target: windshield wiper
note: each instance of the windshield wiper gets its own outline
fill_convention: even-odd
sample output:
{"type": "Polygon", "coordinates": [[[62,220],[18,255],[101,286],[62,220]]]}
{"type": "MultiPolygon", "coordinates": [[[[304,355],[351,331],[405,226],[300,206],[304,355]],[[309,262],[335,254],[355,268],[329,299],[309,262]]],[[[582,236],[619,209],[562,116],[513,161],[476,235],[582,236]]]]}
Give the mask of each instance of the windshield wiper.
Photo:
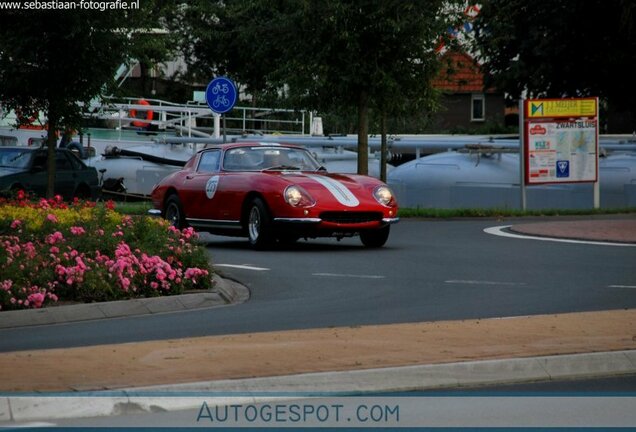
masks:
{"type": "Polygon", "coordinates": [[[286,165],[278,165],[280,166],[275,166],[266,168],[263,170],[300,170],[301,168],[296,166],[286,165]]]}

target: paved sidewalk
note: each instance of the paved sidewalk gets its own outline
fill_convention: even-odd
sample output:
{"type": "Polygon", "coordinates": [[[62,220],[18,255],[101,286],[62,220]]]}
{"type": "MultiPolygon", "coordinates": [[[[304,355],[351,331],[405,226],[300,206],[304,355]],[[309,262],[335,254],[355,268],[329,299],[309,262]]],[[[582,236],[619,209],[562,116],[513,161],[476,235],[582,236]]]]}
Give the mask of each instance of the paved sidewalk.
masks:
{"type": "Polygon", "coordinates": [[[575,379],[636,373],[636,309],[496,319],[449,321],[230,335],[0,354],[0,370],[14,370],[16,364],[29,373],[4,376],[0,387],[0,422],[46,420],[83,416],[87,417],[117,415],[127,406],[139,413],[196,408],[201,404],[201,393],[220,397],[239,396],[251,401],[278,392],[285,394],[338,392],[348,394],[391,392],[558,379],[575,379]],[[70,391],[77,398],[46,396],[50,391],[70,391]],[[110,390],[105,394],[94,390],[110,390]]]}

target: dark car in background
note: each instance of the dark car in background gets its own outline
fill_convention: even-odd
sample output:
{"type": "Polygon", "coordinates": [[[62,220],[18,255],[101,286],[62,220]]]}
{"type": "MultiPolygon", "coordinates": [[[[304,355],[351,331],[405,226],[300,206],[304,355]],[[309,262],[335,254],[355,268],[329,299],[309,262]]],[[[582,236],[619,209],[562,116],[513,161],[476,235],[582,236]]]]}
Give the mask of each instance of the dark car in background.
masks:
{"type": "MultiPolygon", "coordinates": [[[[43,197],[46,193],[48,179],[47,164],[47,149],[27,147],[0,147],[0,194],[5,195],[21,190],[29,192],[43,197]]],[[[81,199],[93,199],[97,197],[99,186],[98,174],[95,168],[86,166],[72,151],[64,149],[56,149],[56,156],[55,160],[56,172],[54,189],[55,193],[68,200],[77,197],[81,199]]]]}

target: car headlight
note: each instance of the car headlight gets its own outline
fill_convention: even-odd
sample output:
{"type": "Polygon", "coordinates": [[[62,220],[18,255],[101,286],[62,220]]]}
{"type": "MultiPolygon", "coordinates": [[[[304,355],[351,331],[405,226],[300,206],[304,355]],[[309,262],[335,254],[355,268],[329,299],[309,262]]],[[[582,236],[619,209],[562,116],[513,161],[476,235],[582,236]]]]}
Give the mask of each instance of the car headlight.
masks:
{"type": "Polygon", "coordinates": [[[299,186],[295,185],[290,185],[285,189],[284,194],[285,201],[290,205],[294,207],[310,207],[314,205],[315,201],[304,189],[299,186]]]}
{"type": "Polygon", "coordinates": [[[381,204],[385,206],[390,206],[393,201],[393,194],[389,187],[383,185],[376,188],[373,193],[374,198],[381,204]]]}

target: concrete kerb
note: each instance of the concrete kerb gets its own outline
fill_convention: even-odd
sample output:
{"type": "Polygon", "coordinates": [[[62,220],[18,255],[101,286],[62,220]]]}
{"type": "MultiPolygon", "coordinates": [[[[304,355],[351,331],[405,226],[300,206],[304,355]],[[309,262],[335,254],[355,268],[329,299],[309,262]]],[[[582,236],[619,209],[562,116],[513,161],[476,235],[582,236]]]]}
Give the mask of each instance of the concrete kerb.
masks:
{"type": "Polygon", "coordinates": [[[620,375],[636,373],[636,351],[616,351],[539,357],[476,361],[443,364],[421,365],[377,369],[314,373],[286,376],[202,382],[126,389],[120,391],[55,394],[51,396],[41,395],[5,395],[0,398],[0,421],[13,422],[121,415],[131,413],[174,411],[200,408],[202,401],[212,405],[255,403],[271,400],[297,399],[306,396],[324,396],[335,393],[339,396],[372,393],[398,392],[468,387],[472,386],[620,375]]]}
{"type": "Polygon", "coordinates": [[[214,286],[210,291],[172,296],[134,299],[110,302],[58,306],[41,309],[33,309],[0,312],[0,329],[30,326],[45,325],[109,318],[152,314],[190,310],[216,307],[245,302],[249,297],[249,290],[237,282],[222,278],[216,274],[213,275],[214,286]]]}

